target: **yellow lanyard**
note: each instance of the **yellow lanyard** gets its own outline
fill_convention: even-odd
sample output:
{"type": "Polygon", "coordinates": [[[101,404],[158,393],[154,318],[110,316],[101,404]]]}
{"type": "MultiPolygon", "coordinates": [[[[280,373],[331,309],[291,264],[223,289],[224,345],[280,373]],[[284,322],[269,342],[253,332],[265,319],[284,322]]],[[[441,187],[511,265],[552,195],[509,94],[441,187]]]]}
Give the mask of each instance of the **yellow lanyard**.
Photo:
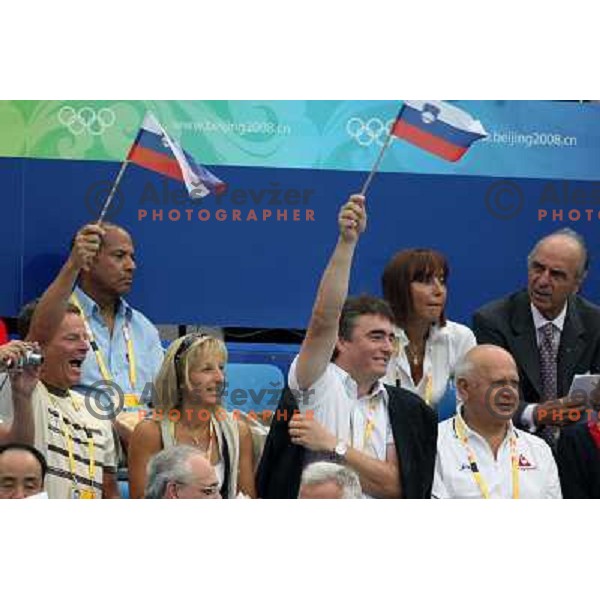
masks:
{"type": "MultiPolygon", "coordinates": [[[[104,380],[109,381],[113,381],[113,377],[107,367],[104,358],[96,341],[91,328],[84,313],[82,305],[74,292],[71,296],[71,300],[77,307],[80,311],[89,340],[91,348],[94,352],[98,366],[104,380]]],[[[133,342],[130,333],[129,323],[125,317],[123,328],[123,335],[126,343],[128,364],[129,368],[129,378],[132,389],[134,392],[137,383],[136,364],[133,342]]]]}
{"type": "Polygon", "coordinates": [[[363,451],[365,450],[369,441],[373,434],[375,427],[375,416],[376,400],[372,396],[369,400],[367,420],[366,420],[363,437],[363,451]]]}
{"type": "MultiPolygon", "coordinates": [[[[68,454],[69,467],[71,479],[74,487],[78,487],[76,475],[76,466],[74,454],[74,446],[73,439],[66,425],[65,418],[55,400],[50,396],[51,401],[56,411],[60,413],[61,419],[61,431],[64,441],[66,450],[68,454]]],[[[95,448],[93,439],[93,435],[85,426],[83,429],[86,433],[88,444],[89,465],[88,472],[90,481],[94,482],[95,470],[95,448]]],[[[72,404],[75,405],[74,399],[69,395],[72,404]]]]}
{"type": "MultiPolygon", "coordinates": [[[[459,439],[465,448],[468,458],[469,464],[473,478],[481,491],[483,498],[490,499],[489,489],[478,467],[475,455],[469,446],[465,426],[461,417],[454,417],[454,422],[455,430],[459,439]]],[[[510,439],[512,486],[513,488],[512,499],[519,499],[519,466],[516,437],[513,432],[510,439]]]]}
{"type": "Polygon", "coordinates": [[[424,400],[428,406],[432,406],[433,390],[433,379],[431,374],[426,374],[425,396],[424,400]]]}

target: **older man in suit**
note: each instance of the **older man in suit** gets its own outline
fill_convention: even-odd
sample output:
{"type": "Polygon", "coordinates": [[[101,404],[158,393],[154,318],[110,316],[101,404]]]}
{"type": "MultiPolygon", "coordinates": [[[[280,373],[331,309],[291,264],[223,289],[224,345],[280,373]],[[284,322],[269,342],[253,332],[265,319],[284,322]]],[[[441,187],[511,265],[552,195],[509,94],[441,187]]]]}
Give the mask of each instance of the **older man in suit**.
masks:
{"type": "Polygon", "coordinates": [[[528,257],[528,288],[486,305],[476,312],[473,319],[473,329],[479,343],[495,344],[507,349],[515,359],[519,368],[522,402],[515,418],[517,424],[532,431],[539,431],[550,443],[558,430],[553,428],[572,423],[573,410],[570,414],[565,408],[584,409],[585,399],[566,399],[575,373],[600,373],[600,308],[577,295],[588,269],[588,254],[583,238],[570,229],[563,229],[539,240],[528,257]]]}

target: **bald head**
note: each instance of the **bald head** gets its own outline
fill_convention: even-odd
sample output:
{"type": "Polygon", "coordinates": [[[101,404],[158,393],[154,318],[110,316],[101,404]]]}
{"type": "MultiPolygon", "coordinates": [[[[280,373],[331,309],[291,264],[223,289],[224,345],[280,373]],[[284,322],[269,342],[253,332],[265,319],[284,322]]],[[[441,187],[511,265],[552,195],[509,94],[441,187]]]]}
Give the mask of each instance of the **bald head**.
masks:
{"type": "Polygon", "coordinates": [[[528,257],[528,262],[530,265],[531,261],[540,250],[552,250],[561,254],[571,260],[575,261],[576,267],[576,275],[578,279],[584,279],[588,266],[588,251],[583,237],[573,230],[569,228],[565,228],[542,238],[537,242],[528,257]]]}
{"type": "Polygon", "coordinates": [[[482,344],[476,346],[467,352],[457,366],[455,373],[456,378],[466,377],[471,378],[479,373],[482,369],[484,370],[491,365],[506,362],[510,364],[515,365],[512,355],[503,348],[490,344],[482,344]]]}
{"type": "Polygon", "coordinates": [[[505,349],[492,345],[479,345],[467,352],[457,367],[455,374],[459,396],[471,412],[476,413],[479,419],[486,421],[509,420],[518,407],[518,389],[519,381],[518,372],[514,359],[505,349]]]}

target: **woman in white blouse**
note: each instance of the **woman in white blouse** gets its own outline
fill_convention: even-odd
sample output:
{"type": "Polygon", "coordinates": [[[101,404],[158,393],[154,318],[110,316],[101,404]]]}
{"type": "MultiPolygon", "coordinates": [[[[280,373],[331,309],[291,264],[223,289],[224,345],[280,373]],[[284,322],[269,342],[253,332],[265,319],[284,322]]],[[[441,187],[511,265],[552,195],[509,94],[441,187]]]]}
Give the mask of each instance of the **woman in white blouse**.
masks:
{"type": "Polygon", "coordinates": [[[417,393],[431,406],[438,410],[440,420],[453,415],[456,407],[456,397],[453,378],[455,366],[463,355],[476,344],[475,336],[468,327],[446,319],[447,281],[449,270],[446,258],[440,253],[432,249],[408,249],[397,253],[386,265],[382,278],[383,295],[392,308],[395,318],[397,341],[396,351],[388,366],[385,383],[402,387],[417,393]]]}

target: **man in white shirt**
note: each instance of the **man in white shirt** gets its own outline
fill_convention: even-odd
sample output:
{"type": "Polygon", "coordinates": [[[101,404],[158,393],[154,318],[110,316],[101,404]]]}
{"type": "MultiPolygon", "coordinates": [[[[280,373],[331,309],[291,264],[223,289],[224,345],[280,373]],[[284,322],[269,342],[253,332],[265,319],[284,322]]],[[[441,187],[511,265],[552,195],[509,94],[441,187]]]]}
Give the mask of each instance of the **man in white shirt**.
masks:
{"type": "MultiPolygon", "coordinates": [[[[289,404],[291,409],[300,408],[287,426],[276,415],[267,440],[258,475],[258,487],[261,498],[297,497],[302,469],[305,464],[328,458],[347,465],[357,473],[364,493],[371,497],[400,498],[429,498],[432,483],[437,428],[435,415],[418,396],[409,391],[386,387],[381,382],[392,354],[394,341],[393,316],[386,301],[368,296],[347,299],[351,263],[359,237],[366,227],[365,197],[354,194],[341,208],[338,220],[340,233],[337,244],[321,280],[308,329],[299,354],[290,368],[288,385],[298,402],[289,404]],[[290,454],[291,443],[301,447],[304,451],[290,454]]],[[[290,398],[285,393],[280,406],[290,398]]]]}
{"type": "Polygon", "coordinates": [[[520,377],[522,402],[514,422],[532,432],[545,426],[558,427],[572,423],[574,413],[564,409],[586,409],[585,398],[572,399],[566,398],[575,374],[600,372],[600,308],[577,295],[588,269],[587,251],[583,239],[575,231],[564,229],[539,240],[528,257],[528,288],[482,307],[473,316],[473,329],[479,344],[488,343],[495,344],[508,350],[517,362],[520,377]]]}
{"type": "Polygon", "coordinates": [[[432,497],[437,498],[483,499],[562,498],[557,467],[549,446],[540,438],[515,428],[512,423],[512,417],[518,406],[519,379],[516,365],[510,354],[503,349],[492,345],[480,345],[468,352],[457,367],[456,376],[457,390],[462,403],[456,415],[439,425],[437,454],[432,497]]]}

